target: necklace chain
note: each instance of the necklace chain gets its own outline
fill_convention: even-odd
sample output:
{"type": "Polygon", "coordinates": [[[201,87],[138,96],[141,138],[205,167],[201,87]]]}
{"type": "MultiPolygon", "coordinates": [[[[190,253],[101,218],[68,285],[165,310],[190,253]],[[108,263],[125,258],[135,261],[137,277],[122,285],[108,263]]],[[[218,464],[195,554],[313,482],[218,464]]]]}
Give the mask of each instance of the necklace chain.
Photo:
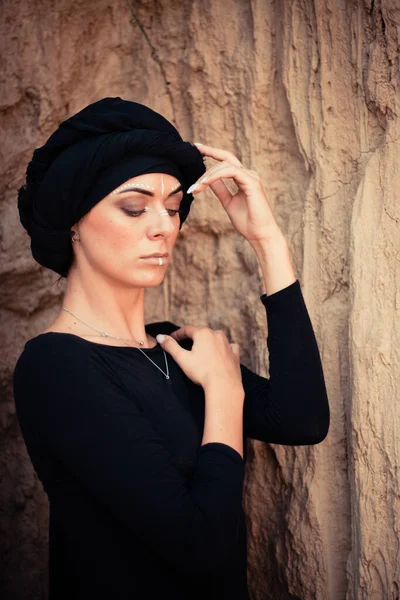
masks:
{"type": "Polygon", "coordinates": [[[62,309],[69,313],[81,322],[94,330],[96,330],[101,336],[106,337],[110,337],[116,339],[121,340],[128,346],[132,348],[140,350],[144,356],[156,366],[164,375],[166,379],[170,379],[169,373],[169,369],[166,354],[163,348],[162,349],[164,356],[166,366],[167,374],[149,357],[146,354],[141,348],[136,348],[127,344],[127,341],[132,341],[140,344],[144,344],[144,341],[137,341],[130,338],[125,338],[121,336],[114,336],[104,331],[102,331],[93,326],[90,325],[78,317],[70,310],[63,306],[62,309]]]}

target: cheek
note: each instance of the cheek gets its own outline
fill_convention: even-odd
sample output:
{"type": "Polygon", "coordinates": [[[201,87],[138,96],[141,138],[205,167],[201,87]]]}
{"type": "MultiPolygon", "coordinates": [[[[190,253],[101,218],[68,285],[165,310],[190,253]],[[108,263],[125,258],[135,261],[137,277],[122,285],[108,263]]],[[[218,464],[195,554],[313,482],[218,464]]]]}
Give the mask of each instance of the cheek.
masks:
{"type": "Polygon", "coordinates": [[[112,250],[122,252],[125,248],[131,251],[139,241],[143,234],[138,226],[131,222],[131,219],[122,214],[120,215],[114,213],[112,216],[103,214],[99,211],[98,213],[92,215],[90,220],[87,224],[87,232],[93,245],[97,253],[104,254],[109,254],[112,250]]]}
{"type": "MultiPolygon", "coordinates": [[[[116,264],[122,267],[127,262],[134,261],[149,248],[145,226],[141,222],[141,218],[128,217],[121,211],[110,211],[107,207],[103,208],[99,204],[96,210],[92,210],[87,216],[83,232],[87,241],[85,250],[90,261],[94,263],[102,264],[106,268],[114,269],[116,264]]],[[[175,233],[170,232],[169,245],[174,246],[179,230],[179,215],[174,219],[175,233]]]]}

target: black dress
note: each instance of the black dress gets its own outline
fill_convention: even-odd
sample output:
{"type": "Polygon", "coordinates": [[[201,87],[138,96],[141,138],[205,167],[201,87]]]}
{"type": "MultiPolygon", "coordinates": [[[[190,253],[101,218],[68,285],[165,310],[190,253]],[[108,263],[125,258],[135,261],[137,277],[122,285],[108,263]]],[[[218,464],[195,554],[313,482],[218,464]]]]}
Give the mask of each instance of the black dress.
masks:
{"type": "MultiPolygon", "coordinates": [[[[168,353],[169,380],[136,348],[111,346],[88,341],[72,334],[49,332],[29,340],[17,362],[14,373],[14,392],[18,419],[28,452],[50,501],[49,562],[49,600],[101,599],[120,600],[173,598],[177,600],[244,600],[248,598],[246,575],[246,531],[242,500],[245,460],[233,447],[216,441],[201,446],[204,421],[204,389],[190,381],[168,353]]],[[[295,283],[269,296],[259,296],[266,309],[268,325],[269,380],[240,365],[245,395],[243,422],[244,436],[263,441],[291,445],[316,444],[325,438],[329,425],[329,409],[319,351],[299,283],[295,283]]],[[[169,322],[146,324],[146,332],[153,336],[174,331],[180,326],[169,322]]],[[[165,361],[161,346],[143,351],[165,371],[165,361]]],[[[192,347],[192,340],[183,340],[180,344],[188,350],[192,347]]]]}

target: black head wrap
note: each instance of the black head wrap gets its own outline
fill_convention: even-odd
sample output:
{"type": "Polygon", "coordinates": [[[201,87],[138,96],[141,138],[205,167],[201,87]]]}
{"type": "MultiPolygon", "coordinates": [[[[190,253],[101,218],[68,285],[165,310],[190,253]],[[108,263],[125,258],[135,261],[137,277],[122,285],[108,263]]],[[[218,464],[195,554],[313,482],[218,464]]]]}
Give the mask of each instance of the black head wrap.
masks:
{"type": "Polygon", "coordinates": [[[31,237],[31,249],[34,260],[65,277],[72,263],[73,255],[71,237],[71,227],[99,201],[124,182],[133,177],[147,173],[156,172],[171,174],[181,182],[184,192],[180,209],[180,228],[188,215],[193,196],[185,192],[205,171],[203,156],[194,145],[183,141],[175,127],[161,115],[142,104],[116,98],[105,98],[90,105],[63,122],[42,147],[36,149],[26,171],[26,183],[18,191],[18,207],[21,223],[31,237]]]}

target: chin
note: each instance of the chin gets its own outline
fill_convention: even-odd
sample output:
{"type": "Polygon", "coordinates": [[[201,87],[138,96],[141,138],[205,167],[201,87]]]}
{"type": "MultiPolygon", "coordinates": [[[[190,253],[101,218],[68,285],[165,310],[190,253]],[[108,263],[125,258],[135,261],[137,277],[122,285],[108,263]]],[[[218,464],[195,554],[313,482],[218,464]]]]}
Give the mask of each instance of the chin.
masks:
{"type": "Polygon", "coordinates": [[[127,279],[126,276],[120,278],[120,282],[133,287],[142,288],[155,287],[161,284],[163,280],[165,275],[165,271],[161,272],[161,270],[157,273],[153,273],[148,276],[144,277],[138,277],[130,279],[127,279]]]}

